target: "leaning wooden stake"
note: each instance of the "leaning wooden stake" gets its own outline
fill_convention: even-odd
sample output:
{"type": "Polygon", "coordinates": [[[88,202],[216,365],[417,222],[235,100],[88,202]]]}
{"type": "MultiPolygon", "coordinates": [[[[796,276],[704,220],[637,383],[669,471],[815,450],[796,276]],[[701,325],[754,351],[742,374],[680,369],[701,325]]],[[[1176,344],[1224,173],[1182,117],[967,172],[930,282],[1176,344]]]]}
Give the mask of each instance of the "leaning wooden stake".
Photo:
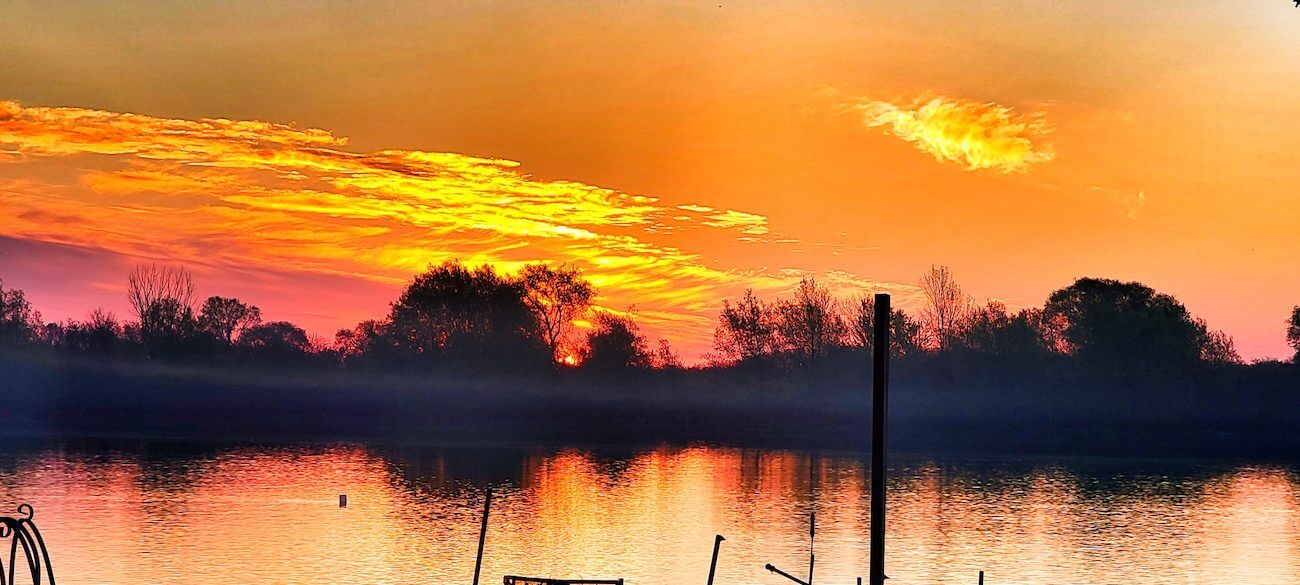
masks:
{"type": "Polygon", "coordinates": [[[473,585],[478,585],[483,554],[486,534],[490,509],[492,491],[489,485],[486,491],[479,539],[473,581],[473,585]]]}
{"type": "Polygon", "coordinates": [[[808,585],[812,585],[813,581],[815,560],[814,550],[815,532],[815,512],[810,512],[810,537],[809,562],[808,585]]]}
{"type": "Polygon", "coordinates": [[[725,539],[722,535],[715,535],[715,543],[713,549],[712,558],[708,578],[707,585],[713,585],[720,545],[725,539]]]}
{"type": "Polygon", "coordinates": [[[871,476],[869,585],[884,585],[885,578],[884,563],[885,554],[886,474],[886,429],[888,370],[888,361],[891,344],[890,333],[891,310],[889,294],[875,294],[873,344],[872,432],[871,476]]]}

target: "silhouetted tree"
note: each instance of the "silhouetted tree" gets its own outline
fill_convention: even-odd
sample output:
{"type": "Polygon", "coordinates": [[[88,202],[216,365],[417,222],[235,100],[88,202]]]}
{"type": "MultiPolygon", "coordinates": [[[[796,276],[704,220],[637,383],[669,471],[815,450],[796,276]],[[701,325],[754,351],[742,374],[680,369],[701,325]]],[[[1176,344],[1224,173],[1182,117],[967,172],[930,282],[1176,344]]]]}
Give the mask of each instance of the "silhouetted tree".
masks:
{"type": "Polygon", "coordinates": [[[583,367],[591,370],[606,371],[647,368],[651,366],[652,361],[646,346],[646,341],[635,321],[629,316],[621,316],[605,311],[597,311],[594,316],[591,330],[587,333],[585,354],[582,363],[583,367]]]}
{"type": "Polygon", "coordinates": [[[175,298],[162,298],[154,301],[144,313],[140,323],[133,331],[137,336],[138,341],[148,357],[162,359],[202,358],[205,351],[200,347],[197,321],[191,308],[175,298]]]}
{"type": "Polygon", "coordinates": [[[153,263],[137,265],[129,274],[127,292],[128,300],[139,321],[142,331],[148,333],[160,327],[165,329],[173,323],[154,323],[155,318],[177,322],[184,313],[192,314],[194,287],[190,274],[182,268],[168,267],[161,267],[153,263]]]}
{"type": "Polygon", "coordinates": [[[66,332],[65,325],[55,322],[51,322],[44,324],[37,329],[37,340],[46,345],[53,348],[58,348],[64,345],[66,332]]]}
{"type": "Polygon", "coordinates": [[[298,360],[306,356],[312,350],[306,331],[289,322],[275,321],[249,327],[238,337],[238,346],[257,359],[268,361],[277,361],[281,362],[298,360]]]}
{"type": "Polygon", "coordinates": [[[955,343],[969,350],[997,355],[1025,357],[1045,350],[1046,346],[1039,327],[1042,312],[1034,310],[1023,310],[1011,315],[1002,302],[992,301],[981,307],[972,309],[967,316],[955,343]]]}
{"type": "Polygon", "coordinates": [[[1192,318],[1184,306],[1171,296],[1157,293],[1149,287],[1136,282],[1121,282],[1109,279],[1081,278],[1070,286],[1052,293],[1044,308],[1044,320],[1056,319],[1067,349],[1085,363],[1098,367],[1130,365],[1171,365],[1188,364],[1198,360],[1208,339],[1205,327],[1192,318]]]}
{"type": "Polygon", "coordinates": [[[229,344],[233,343],[238,335],[249,328],[259,325],[262,319],[261,312],[258,307],[246,304],[237,299],[217,296],[212,296],[205,300],[201,308],[198,323],[200,329],[229,344]]]}
{"type": "Polygon", "coordinates": [[[558,362],[562,346],[573,327],[573,321],[589,309],[595,295],[595,289],[576,268],[570,265],[555,267],[545,264],[529,264],[519,272],[518,278],[524,292],[523,299],[536,321],[542,339],[550,350],[552,359],[558,362]]]}
{"type": "Polygon", "coordinates": [[[197,322],[191,308],[178,299],[170,298],[163,298],[153,302],[144,313],[141,322],[141,331],[147,338],[172,342],[193,336],[197,331],[197,322]]]}
{"type": "Polygon", "coordinates": [[[747,289],[743,297],[734,304],[725,300],[714,335],[713,346],[716,353],[711,360],[718,364],[732,364],[760,359],[773,355],[776,343],[776,318],[771,308],[756,297],[751,289],[747,289]]]}
{"type": "Polygon", "coordinates": [[[952,276],[950,269],[945,266],[933,267],[920,278],[919,286],[926,300],[926,304],[921,313],[920,318],[925,333],[930,339],[933,347],[941,352],[946,351],[960,335],[960,329],[971,310],[972,302],[952,276]]]}
{"type": "MultiPolygon", "coordinates": [[[[851,345],[861,348],[869,355],[874,349],[874,296],[861,296],[848,301],[848,314],[847,318],[848,334],[848,341],[851,345]]],[[[921,325],[900,310],[895,308],[891,310],[891,356],[898,357],[913,354],[921,349],[921,325]]]]}
{"type": "Polygon", "coordinates": [[[1241,358],[1235,347],[1235,342],[1231,336],[1224,332],[1216,330],[1208,332],[1201,351],[1201,359],[1209,363],[1224,364],[1241,363],[1241,358]]]}
{"type": "Polygon", "coordinates": [[[112,313],[106,311],[101,308],[97,308],[90,313],[85,321],[71,323],[65,328],[64,341],[67,349],[72,352],[103,356],[111,356],[117,352],[119,341],[122,335],[122,328],[112,313]]]}
{"type": "Polygon", "coordinates": [[[922,325],[903,311],[895,309],[892,313],[891,321],[892,329],[892,342],[895,354],[899,356],[909,356],[923,351],[922,340],[922,325]]]}
{"type": "Polygon", "coordinates": [[[35,311],[27,300],[23,290],[10,288],[6,289],[2,280],[0,280],[0,346],[12,346],[26,344],[34,341],[39,334],[41,320],[39,312],[35,311]]]}
{"type": "Polygon", "coordinates": [[[196,337],[198,332],[198,323],[193,311],[193,296],[194,286],[190,274],[182,268],[163,267],[151,263],[137,265],[128,275],[127,297],[130,304],[138,319],[138,326],[126,329],[127,336],[134,336],[147,355],[152,358],[169,358],[197,357],[196,337]]]}
{"type": "Polygon", "coordinates": [[[658,342],[657,346],[651,358],[652,366],[657,369],[683,369],[684,366],[678,353],[672,347],[668,340],[661,338],[658,342]]]}
{"type": "Polygon", "coordinates": [[[786,350],[790,351],[799,363],[810,365],[832,348],[843,344],[847,331],[847,326],[834,298],[826,288],[818,286],[813,277],[803,277],[797,287],[793,299],[778,301],[775,311],[777,317],[776,330],[780,341],[786,350]]]}
{"type": "Polygon", "coordinates": [[[1300,306],[1295,306],[1287,322],[1286,338],[1288,343],[1295,351],[1294,361],[1300,364],[1300,306]]]}
{"type": "Polygon", "coordinates": [[[333,344],[343,364],[351,365],[368,365],[400,362],[403,357],[393,335],[388,334],[388,325],[386,321],[368,320],[360,323],[352,329],[341,329],[337,332],[333,344]]]}
{"type": "Polygon", "coordinates": [[[455,261],[448,261],[415,277],[393,305],[384,332],[399,354],[419,357],[424,361],[441,361],[457,367],[531,363],[541,342],[534,334],[536,323],[524,300],[524,289],[518,282],[501,277],[488,264],[472,270],[455,261]]]}

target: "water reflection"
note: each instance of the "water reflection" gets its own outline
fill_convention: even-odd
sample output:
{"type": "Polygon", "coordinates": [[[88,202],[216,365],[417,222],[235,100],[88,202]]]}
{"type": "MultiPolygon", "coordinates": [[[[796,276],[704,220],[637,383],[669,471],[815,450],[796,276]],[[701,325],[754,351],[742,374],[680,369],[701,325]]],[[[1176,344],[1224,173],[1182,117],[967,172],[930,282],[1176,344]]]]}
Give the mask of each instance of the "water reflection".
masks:
{"type": "MultiPolygon", "coordinates": [[[[74,444],[7,447],[0,455],[0,504],[34,503],[61,581],[92,583],[213,583],[252,580],[277,583],[469,583],[472,573],[483,485],[496,488],[482,582],[499,584],[502,574],[628,579],[629,583],[704,582],[715,532],[726,535],[716,583],[784,583],[761,568],[767,561],[798,574],[807,570],[807,513],[818,512],[817,584],[850,584],[866,571],[869,496],[863,463],[852,456],[707,448],[667,448],[625,453],[575,450],[469,449],[405,450],[354,446],[185,448],[148,444],[74,444]],[[337,508],[337,494],[349,494],[349,508],[337,508]]],[[[1291,468],[1144,462],[916,461],[898,466],[891,479],[888,573],[892,583],[973,583],[978,570],[985,570],[991,583],[1300,583],[1300,480],[1291,468]]]]}

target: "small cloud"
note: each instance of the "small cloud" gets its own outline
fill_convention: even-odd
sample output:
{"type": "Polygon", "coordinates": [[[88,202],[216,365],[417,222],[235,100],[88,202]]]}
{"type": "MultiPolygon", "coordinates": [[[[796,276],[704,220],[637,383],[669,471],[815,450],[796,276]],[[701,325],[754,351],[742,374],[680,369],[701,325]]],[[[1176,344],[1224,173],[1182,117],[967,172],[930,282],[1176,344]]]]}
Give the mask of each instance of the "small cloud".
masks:
{"type": "Polygon", "coordinates": [[[1106,196],[1125,208],[1124,215],[1130,220],[1137,220],[1145,207],[1146,199],[1145,191],[1141,190],[1134,194],[1129,190],[1125,190],[1109,188],[1094,185],[1088,188],[1088,192],[1099,193],[1106,196]]]}
{"type": "Polygon", "coordinates": [[[708,216],[703,224],[707,226],[721,228],[733,228],[740,229],[742,234],[755,235],[762,235],[768,233],[767,220],[765,216],[732,210],[727,210],[723,212],[708,216]]]}
{"type": "Polygon", "coordinates": [[[864,99],[852,100],[845,105],[848,109],[860,115],[865,126],[885,128],[887,133],[912,143],[917,149],[930,154],[938,160],[963,164],[967,170],[989,169],[1005,173],[1025,173],[1030,165],[1053,160],[1055,151],[1042,139],[1052,131],[1041,112],[1022,114],[1007,106],[939,96],[928,100],[919,99],[909,104],[899,105],[884,101],[864,99]]]}
{"type": "Polygon", "coordinates": [[[1128,211],[1127,216],[1130,220],[1137,220],[1145,204],[1146,197],[1144,191],[1139,191],[1133,203],[1128,211]]]}

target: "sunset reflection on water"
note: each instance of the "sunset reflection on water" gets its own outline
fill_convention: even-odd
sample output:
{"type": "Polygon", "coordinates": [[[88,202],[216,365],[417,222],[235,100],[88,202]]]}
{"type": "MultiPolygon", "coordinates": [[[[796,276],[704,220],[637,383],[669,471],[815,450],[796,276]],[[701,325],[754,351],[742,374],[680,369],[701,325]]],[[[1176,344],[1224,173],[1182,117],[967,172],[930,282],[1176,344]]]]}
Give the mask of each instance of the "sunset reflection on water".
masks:
{"type": "MultiPolygon", "coordinates": [[[[696,447],[619,452],[525,449],[392,449],[355,446],[194,448],[79,444],[0,450],[0,506],[33,503],[61,583],[221,583],[250,580],[274,583],[470,583],[484,485],[495,490],[481,583],[495,584],[506,574],[579,578],[625,578],[630,583],[704,583],[714,534],[725,534],[716,583],[785,584],[762,567],[769,562],[794,574],[807,574],[808,512],[817,512],[816,583],[849,585],[867,572],[868,477],[856,456],[696,447]],[[348,493],[348,508],[337,507],[340,493],[348,493]]],[[[1294,468],[1109,461],[961,460],[940,462],[902,457],[890,480],[888,573],[891,583],[973,583],[982,569],[990,583],[1300,583],[1300,481],[1294,468]]]]}

